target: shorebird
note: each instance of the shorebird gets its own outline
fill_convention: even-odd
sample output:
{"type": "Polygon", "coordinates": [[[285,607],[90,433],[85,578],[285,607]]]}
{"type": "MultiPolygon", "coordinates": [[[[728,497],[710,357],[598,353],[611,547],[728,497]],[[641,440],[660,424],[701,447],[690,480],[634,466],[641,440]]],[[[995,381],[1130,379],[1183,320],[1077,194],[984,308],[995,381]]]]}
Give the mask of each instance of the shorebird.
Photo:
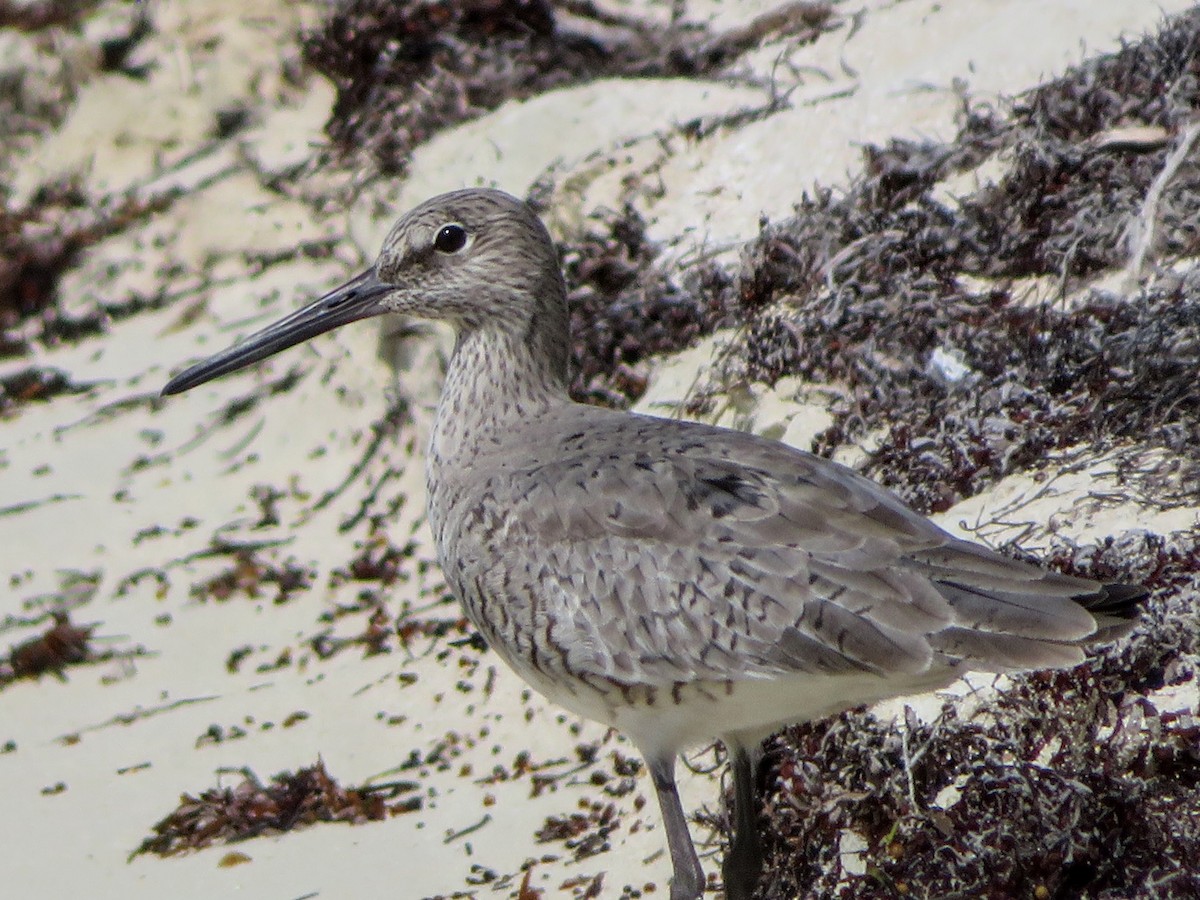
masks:
{"type": "Polygon", "coordinates": [[[697,900],[707,886],[676,788],[673,768],[679,752],[717,738],[726,745],[734,774],[733,839],[722,868],[727,898],[750,900],[762,868],[753,794],[762,738],[785,726],[891,697],[947,686],[966,670],[1003,671],[1074,666],[1083,660],[1085,646],[1129,630],[1145,591],[1132,585],[1107,585],[1042,569],[950,535],[872,481],[834,462],[752,434],[577,404],[568,397],[569,327],[566,291],[554,244],[528,205],[498,190],[469,189],[434,197],[400,218],[373,266],[318,300],[174,377],[162,392],[174,395],[347,323],[388,313],[447,320],[458,330],[427,455],[428,515],[444,575],[473,625],[511,668],[554,703],[623,731],[644,756],[657,793],[673,868],[671,900],[697,900]]]}

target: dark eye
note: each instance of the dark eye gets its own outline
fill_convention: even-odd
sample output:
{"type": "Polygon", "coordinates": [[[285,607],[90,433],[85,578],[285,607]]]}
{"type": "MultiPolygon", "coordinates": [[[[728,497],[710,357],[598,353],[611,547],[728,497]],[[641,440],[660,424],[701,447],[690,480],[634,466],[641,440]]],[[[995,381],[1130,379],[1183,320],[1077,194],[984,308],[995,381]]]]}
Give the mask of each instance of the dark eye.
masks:
{"type": "Polygon", "coordinates": [[[449,224],[442,227],[438,232],[434,240],[434,248],[443,253],[456,253],[466,245],[468,236],[466,231],[460,224],[449,224]]]}

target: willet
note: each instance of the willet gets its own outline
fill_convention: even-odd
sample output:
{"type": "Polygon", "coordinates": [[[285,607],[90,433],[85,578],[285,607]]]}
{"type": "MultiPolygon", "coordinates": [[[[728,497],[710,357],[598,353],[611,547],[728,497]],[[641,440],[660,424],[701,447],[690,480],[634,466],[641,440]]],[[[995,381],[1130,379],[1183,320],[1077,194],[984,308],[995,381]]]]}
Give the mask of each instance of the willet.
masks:
{"type": "Polygon", "coordinates": [[[509,666],[547,697],[580,715],[617,727],[631,739],[647,761],[660,804],[673,868],[671,900],[699,899],[706,884],[674,782],[675,759],[681,751],[715,738],[724,741],[734,772],[734,839],[722,869],[728,898],[749,900],[762,868],[753,794],[761,740],[780,727],[882,699],[947,685],[965,670],[1005,671],[1071,666],[1084,659],[1083,646],[1128,631],[1145,590],[1056,574],[954,537],[913,511],[885,489],[848,468],[768,439],[704,425],[578,405],[568,397],[568,317],[565,288],[552,240],[527,205],[497,190],[470,189],[434,197],[398,220],[372,268],[313,303],[170,380],[163,393],[176,394],[346,323],[389,312],[450,321],[458,330],[427,457],[428,513],[444,575],[474,625],[509,666]]]}

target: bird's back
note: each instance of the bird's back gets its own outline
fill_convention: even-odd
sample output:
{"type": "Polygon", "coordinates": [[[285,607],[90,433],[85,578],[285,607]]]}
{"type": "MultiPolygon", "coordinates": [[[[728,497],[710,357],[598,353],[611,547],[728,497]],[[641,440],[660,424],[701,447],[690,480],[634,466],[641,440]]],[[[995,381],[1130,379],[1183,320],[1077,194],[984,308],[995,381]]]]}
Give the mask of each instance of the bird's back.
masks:
{"type": "Polygon", "coordinates": [[[566,404],[520,428],[510,428],[471,462],[446,475],[445,508],[435,513],[443,566],[473,620],[499,652],[534,683],[656,688],[776,680],[805,674],[887,680],[894,694],[962,669],[1007,670],[1070,665],[1083,659],[1082,647],[1103,628],[1120,628],[1144,593],[1046,571],[950,536],[876,484],[834,463],[752,435],[699,425],[566,404]]]}

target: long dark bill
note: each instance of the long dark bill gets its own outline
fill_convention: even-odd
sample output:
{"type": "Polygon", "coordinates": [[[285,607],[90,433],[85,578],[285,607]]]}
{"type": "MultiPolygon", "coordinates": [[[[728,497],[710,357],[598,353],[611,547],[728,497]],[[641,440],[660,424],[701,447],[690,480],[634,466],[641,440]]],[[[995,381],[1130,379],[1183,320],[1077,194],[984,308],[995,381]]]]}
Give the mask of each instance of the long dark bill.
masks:
{"type": "Polygon", "coordinates": [[[247,338],[240,343],[193,365],[170,380],[161,391],[164,396],[183,392],[222,375],[238,370],[342,325],[390,311],[379,300],[391,290],[391,286],[379,281],[373,267],[317,300],[247,338]]]}

